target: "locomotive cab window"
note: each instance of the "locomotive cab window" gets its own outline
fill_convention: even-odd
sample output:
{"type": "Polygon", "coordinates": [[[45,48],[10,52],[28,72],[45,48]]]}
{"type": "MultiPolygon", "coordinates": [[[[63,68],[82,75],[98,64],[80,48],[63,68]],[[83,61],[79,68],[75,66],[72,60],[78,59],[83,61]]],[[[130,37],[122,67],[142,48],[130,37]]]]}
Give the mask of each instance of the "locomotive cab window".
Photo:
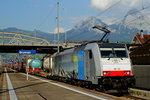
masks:
{"type": "Polygon", "coordinates": [[[114,48],[115,55],[116,57],[127,58],[127,56],[128,58],[127,53],[125,48],[114,48]]]}
{"type": "Polygon", "coordinates": [[[100,48],[101,57],[104,58],[127,58],[128,56],[125,48],[100,48]]]}
{"type": "Polygon", "coordinates": [[[101,56],[103,58],[112,58],[113,56],[112,48],[100,48],[101,56]]]}

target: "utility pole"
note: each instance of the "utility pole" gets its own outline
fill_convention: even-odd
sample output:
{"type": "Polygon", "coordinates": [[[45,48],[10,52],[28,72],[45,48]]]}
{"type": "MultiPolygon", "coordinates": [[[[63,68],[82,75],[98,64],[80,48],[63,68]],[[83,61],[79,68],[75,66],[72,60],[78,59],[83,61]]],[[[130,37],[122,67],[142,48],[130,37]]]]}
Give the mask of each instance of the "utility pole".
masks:
{"type": "Polygon", "coordinates": [[[58,41],[58,48],[57,52],[59,53],[60,49],[59,51],[60,42],[59,31],[59,2],[57,2],[57,18],[56,16],[57,24],[57,29],[58,41]]]}
{"type": "Polygon", "coordinates": [[[65,31],[65,44],[67,47],[67,33],[65,31]]]}
{"type": "Polygon", "coordinates": [[[35,44],[32,45],[36,45],[36,41],[37,33],[36,29],[34,29],[35,35],[35,44]]]}

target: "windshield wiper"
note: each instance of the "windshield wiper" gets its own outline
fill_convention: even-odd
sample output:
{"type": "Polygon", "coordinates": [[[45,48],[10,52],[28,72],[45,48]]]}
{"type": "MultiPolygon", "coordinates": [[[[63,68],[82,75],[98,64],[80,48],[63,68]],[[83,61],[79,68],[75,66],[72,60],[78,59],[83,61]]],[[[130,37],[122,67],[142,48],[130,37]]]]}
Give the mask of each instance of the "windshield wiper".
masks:
{"type": "Polygon", "coordinates": [[[110,56],[109,58],[106,60],[110,60],[110,56]]]}

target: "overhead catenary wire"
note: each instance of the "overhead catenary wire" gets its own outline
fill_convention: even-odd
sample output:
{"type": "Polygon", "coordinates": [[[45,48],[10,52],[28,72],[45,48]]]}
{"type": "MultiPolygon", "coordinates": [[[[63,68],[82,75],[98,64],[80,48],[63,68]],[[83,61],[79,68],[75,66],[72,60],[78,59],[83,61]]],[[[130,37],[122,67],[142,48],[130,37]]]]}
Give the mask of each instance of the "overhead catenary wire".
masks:
{"type": "MultiPolygon", "coordinates": [[[[106,9],[95,16],[93,16],[93,18],[90,18],[92,19],[87,21],[89,22],[83,25],[83,26],[91,22],[93,19],[98,17],[110,9],[119,4],[122,0],[119,0],[119,1],[110,6],[111,7],[106,8],[106,9]]],[[[142,1],[142,9],[138,10],[139,12],[144,10],[150,8],[150,6],[144,7],[143,0],[142,1]]],[[[125,14],[125,16],[118,18],[110,22],[113,22],[118,21],[118,20],[123,18],[127,16],[125,14]]],[[[131,14],[137,13],[137,11],[136,11],[131,14]]]]}
{"type": "MultiPolygon", "coordinates": [[[[150,6],[146,6],[148,7],[142,7],[142,8],[131,13],[132,14],[137,14],[135,13],[141,12],[145,10],[150,8],[150,6]]],[[[112,21],[110,21],[114,24],[118,22],[119,21],[121,21],[121,19],[126,18],[127,15],[126,15],[122,17],[120,17],[112,21]]],[[[120,28],[124,25],[128,25],[130,23],[139,19],[140,18],[136,18],[132,20],[127,22],[127,23],[124,24],[123,22],[120,26],[119,24],[120,27],[117,28],[120,28]]],[[[149,24],[148,21],[147,24],[149,24]]],[[[107,26],[108,28],[108,25],[107,26]]]]}
{"type": "MultiPolygon", "coordinates": [[[[119,0],[119,1],[113,4],[107,8],[106,9],[95,16],[92,16],[94,17],[90,19],[92,20],[88,20],[88,23],[84,24],[86,25],[87,24],[94,20],[94,18],[95,18],[99,17],[107,11],[111,9],[120,3],[122,0],[119,0]]],[[[83,24],[83,26],[84,26],[84,25],[83,24]]]]}
{"type": "MultiPolygon", "coordinates": [[[[132,14],[138,13],[137,12],[141,12],[147,9],[149,9],[150,8],[150,6],[144,7],[143,0],[142,0],[142,8],[134,12],[132,12],[132,14]]],[[[125,18],[127,15],[123,16],[123,17],[118,18],[112,21],[112,23],[116,21],[119,21],[119,19],[125,18]]],[[[128,23],[125,23],[125,25],[128,25],[130,23],[134,21],[135,21],[140,18],[139,18],[134,19],[128,22],[128,23]]],[[[148,24],[150,25],[150,23],[147,22],[147,21],[145,21],[148,24]]],[[[100,13],[100,15],[103,14],[104,12],[100,13]]],[[[114,5],[108,8],[112,8],[114,5]]],[[[97,16],[95,16],[95,18],[98,17],[99,14],[97,16]]],[[[117,2],[117,4],[121,1],[117,2]]],[[[145,19],[143,19],[144,21],[145,19]]],[[[108,25],[106,25],[108,27],[108,25]]],[[[116,4],[115,4],[116,5],[116,4]]],[[[108,10],[108,9],[107,9],[108,10]]],[[[89,21],[90,22],[90,21],[89,21]]]]}
{"type": "Polygon", "coordinates": [[[119,0],[119,1],[115,3],[109,7],[105,9],[105,10],[95,16],[95,18],[99,17],[101,15],[110,9],[111,9],[120,3],[122,0],[119,0]]]}
{"type": "MultiPolygon", "coordinates": [[[[144,9],[142,8],[134,12],[131,13],[134,14],[138,12],[141,12],[142,11],[150,8],[150,6],[146,6],[148,7],[144,7],[144,9]]],[[[115,19],[112,21],[110,22],[115,23],[116,22],[117,24],[118,20],[119,22],[121,18],[122,19],[126,17],[127,15],[120,17],[116,19],[115,19]]]]}
{"type": "Polygon", "coordinates": [[[141,0],[142,4],[142,9],[144,9],[144,5],[143,0],[141,0]]]}
{"type": "MultiPolygon", "coordinates": [[[[119,1],[113,4],[107,8],[106,9],[95,16],[94,17],[94,18],[92,18],[92,19],[88,21],[89,22],[83,25],[83,26],[91,22],[93,19],[101,16],[103,14],[110,9],[111,9],[120,3],[122,0],[119,0],[119,1]]],[[[142,11],[146,9],[150,8],[150,7],[144,7],[143,0],[142,1],[142,8],[139,10],[137,11],[142,11]]],[[[41,27],[43,23],[47,20],[50,14],[50,12],[47,17],[39,24],[39,27],[41,27]]],[[[118,18],[112,21],[112,24],[114,22],[118,22],[118,20],[124,18],[125,16],[118,18]]],[[[64,0],[59,0],[61,2],[64,0]]],[[[135,11],[134,13],[136,13],[135,11]]],[[[107,26],[106,24],[105,26],[107,26]]],[[[136,19],[135,18],[135,20],[136,20],[136,19]]],[[[130,22],[129,21],[129,23],[130,23],[130,22]]]]}
{"type": "MultiPolygon", "coordinates": [[[[106,9],[95,16],[94,17],[96,18],[103,14],[107,11],[115,6],[121,2],[123,0],[119,0],[119,1],[113,4],[107,8],[106,9]]],[[[46,21],[51,14],[51,11],[52,11],[57,8],[55,7],[57,6],[54,6],[50,12],[44,19],[44,21],[43,19],[40,23],[35,29],[40,28],[46,21]]],[[[91,21],[90,19],[87,24],[91,22],[93,19],[92,17],[91,21]]],[[[59,2],[62,2],[64,0],[59,0],[59,2]]]]}
{"type": "MultiPolygon", "coordinates": [[[[127,25],[139,19],[139,18],[140,17],[136,18],[124,24],[125,25],[127,25]]],[[[144,19],[146,23],[150,25],[150,23],[148,23],[144,18],[143,21],[144,19]]],[[[147,18],[149,19],[148,16],[147,18]]]]}
{"type": "Polygon", "coordinates": [[[35,29],[39,29],[48,19],[54,12],[57,6],[55,4],[55,7],[54,5],[48,13],[46,17],[45,15],[45,18],[41,21],[40,22],[36,27],[35,29]]]}
{"type": "MultiPolygon", "coordinates": [[[[140,17],[136,18],[124,24],[125,25],[127,25],[139,19],[139,18],[140,17]]],[[[142,7],[140,10],[139,10],[133,13],[132,14],[143,11],[144,10],[150,8],[150,6],[147,7],[143,9],[142,7]]],[[[147,24],[150,24],[150,23],[149,23],[146,21],[145,21],[147,24]]],[[[126,16],[125,15],[125,17],[126,17],[126,16]]],[[[144,20],[145,20],[145,19],[144,18],[144,20]]]]}
{"type": "MultiPolygon", "coordinates": [[[[95,19],[93,18],[95,18],[99,17],[107,11],[111,9],[120,3],[122,0],[119,0],[119,1],[113,4],[107,8],[106,9],[95,16],[94,16],[89,20],[87,20],[89,21],[81,26],[83,27],[89,23],[95,19]]],[[[74,38],[74,36],[70,37],[73,38],[74,38]]],[[[80,36],[79,35],[79,37],[80,37],[80,36]]]]}
{"type": "MultiPolygon", "coordinates": [[[[147,17],[147,19],[150,19],[149,17],[146,16],[145,15],[143,16],[142,11],[146,10],[145,10],[150,8],[150,6],[144,7],[143,5],[142,8],[130,14],[136,14],[136,13],[141,13],[141,16],[140,17],[137,17],[134,19],[129,21],[128,22],[124,23],[123,24],[119,25],[120,27],[123,27],[123,25],[126,26],[135,21],[138,20],[140,21],[143,20],[145,24],[146,23],[148,27],[150,25],[150,23],[148,23],[148,21],[145,19],[147,17]],[[138,19],[141,19],[141,20],[138,19]],[[143,17],[145,17],[143,18],[143,17]],[[142,18],[142,19],[141,18],[142,18]]],[[[141,21],[140,24],[139,24],[141,28],[141,29],[138,29],[138,30],[143,30],[142,25],[144,24],[141,21]]],[[[125,18],[127,15],[124,16],[124,17],[121,17],[120,20],[121,18],[125,18]]],[[[113,24],[115,24],[114,22],[113,24]]],[[[118,21],[118,20],[117,20],[118,21]]],[[[135,28],[136,28],[136,27],[135,28]]]]}

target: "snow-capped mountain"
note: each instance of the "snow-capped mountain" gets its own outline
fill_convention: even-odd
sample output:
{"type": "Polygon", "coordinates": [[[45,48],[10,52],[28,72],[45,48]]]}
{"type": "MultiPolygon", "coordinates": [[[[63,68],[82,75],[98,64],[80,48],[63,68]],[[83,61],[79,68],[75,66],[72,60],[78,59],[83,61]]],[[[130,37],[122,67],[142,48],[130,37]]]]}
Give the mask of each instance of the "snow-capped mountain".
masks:
{"type": "Polygon", "coordinates": [[[123,20],[122,20],[118,23],[117,23],[120,27],[124,26],[122,27],[134,28],[141,29],[146,31],[150,31],[150,26],[149,28],[150,22],[148,21],[150,21],[149,17],[143,15],[142,12],[141,12],[136,9],[131,9],[133,10],[128,11],[123,20]]]}
{"type": "Polygon", "coordinates": [[[92,17],[90,17],[77,24],[74,28],[67,32],[67,40],[70,41],[85,41],[96,40],[100,40],[103,34],[102,33],[104,32],[97,30],[91,28],[96,25],[107,26],[108,29],[111,30],[111,33],[109,37],[109,40],[114,42],[115,41],[126,41],[130,42],[135,34],[140,32],[140,30],[144,30],[144,34],[145,32],[146,34],[150,32],[150,27],[149,29],[150,22],[149,24],[150,20],[148,17],[146,17],[140,12],[136,9],[133,9],[129,11],[123,19],[116,23],[109,25],[108,25],[98,18],[92,17]]]}
{"type": "Polygon", "coordinates": [[[100,34],[102,34],[102,32],[98,30],[91,28],[94,26],[99,25],[103,26],[107,26],[107,24],[103,22],[99,19],[94,17],[90,17],[86,19],[85,19],[81,22],[77,24],[74,28],[66,32],[67,36],[67,40],[70,41],[79,41],[94,40],[99,40],[100,38],[100,34]]]}
{"type": "MultiPolygon", "coordinates": [[[[68,31],[60,34],[60,40],[63,41],[64,41],[67,36],[67,41],[87,41],[96,40],[100,40],[104,33],[101,31],[97,29],[93,29],[92,27],[94,26],[98,26],[98,25],[102,26],[106,26],[111,32],[108,38],[112,42],[130,42],[136,33],[139,33],[141,29],[145,32],[143,33],[149,34],[150,30],[149,25],[150,27],[150,21],[149,17],[144,16],[143,14],[136,9],[131,9],[133,10],[128,11],[124,18],[116,23],[114,23],[110,25],[108,25],[101,20],[101,19],[94,17],[89,17],[80,21],[75,27],[68,31]]],[[[49,41],[51,41],[56,40],[57,34],[54,33],[53,35],[51,32],[51,34],[44,32],[38,30],[30,31],[14,28],[8,28],[6,29],[1,29],[0,31],[3,32],[13,32],[25,34],[33,36],[35,36],[35,32],[36,34],[36,36],[42,38],[46,39],[49,41]]]]}
{"type": "Polygon", "coordinates": [[[18,33],[27,35],[35,37],[44,38],[42,39],[47,39],[49,41],[53,40],[54,34],[46,33],[48,32],[43,32],[39,30],[35,30],[31,31],[22,29],[19,29],[15,27],[9,27],[5,29],[0,29],[0,32],[7,32],[18,33]]]}

